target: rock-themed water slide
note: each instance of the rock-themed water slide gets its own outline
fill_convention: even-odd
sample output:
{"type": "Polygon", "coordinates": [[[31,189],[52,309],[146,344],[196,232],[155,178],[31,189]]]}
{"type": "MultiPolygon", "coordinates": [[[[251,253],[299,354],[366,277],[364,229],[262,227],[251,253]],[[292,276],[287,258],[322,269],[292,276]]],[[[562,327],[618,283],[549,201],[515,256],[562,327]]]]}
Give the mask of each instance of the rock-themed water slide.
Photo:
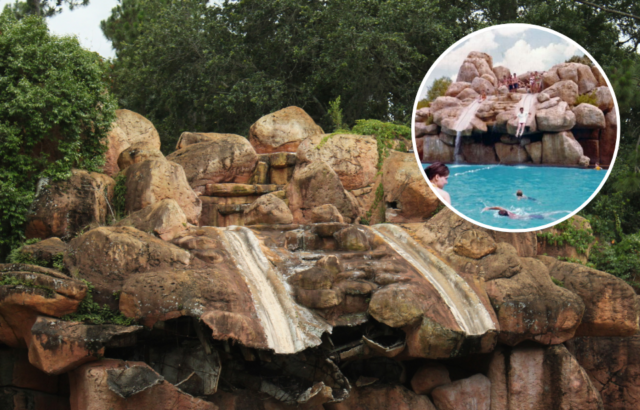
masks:
{"type": "MultiPolygon", "coordinates": [[[[478,52],[471,52],[460,67],[457,80],[450,85],[445,94],[432,102],[430,106],[416,111],[415,134],[423,162],[464,162],[472,164],[538,164],[587,167],[596,163],[607,166],[611,163],[617,142],[617,121],[612,95],[603,76],[596,67],[578,63],[563,63],[551,67],[542,73],[542,90],[531,95],[526,87],[511,93],[506,86],[500,86],[498,79],[511,74],[508,67],[494,66],[490,55],[478,52]],[[516,138],[517,122],[516,115],[522,105],[530,114],[523,138],[516,138]],[[483,92],[488,97],[480,103],[479,97],[483,92]]],[[[518,75],[521,83],[528,84],[531,72],[518,75]]]]}
{"type": "MultiPolygon", "coordinates": [[[[424,180],[412,154],[393,150],[381,162],[375,138],[348,134],[326,135],[301,108],[289,107],[260,119],[251,127],[249,138],[228,134],[184,132],[173,154],[164,157],[154,125],[134,112],[121,110],[110,138],[105,174],[74,170],[69,181],[41,183],[25,233],[42,241],[22,247],[21,254],[39,264],[0,264],[0,367],[0,403],[7,409],[254,409],[358,410],[363,409],[517,409],[526,408],[637,409],[639,360],[631,353],[638,343],[638,299],[631,287],[612,275],[545,255],[567,255],[573,248],[539,242],[535,233],[508,234],[477,228],[446,209],[434,214],[439,202],[424,180]],[[127,216],[117,221],[107,220],[118,173],[127,216]]],[[[479,118],[487,107],[483,102],[462,132],[465,158],[479,118]]],[[[506,103],[510,116],[519,103],[532,103],[542,112],[539,95],[506,103]]]]}

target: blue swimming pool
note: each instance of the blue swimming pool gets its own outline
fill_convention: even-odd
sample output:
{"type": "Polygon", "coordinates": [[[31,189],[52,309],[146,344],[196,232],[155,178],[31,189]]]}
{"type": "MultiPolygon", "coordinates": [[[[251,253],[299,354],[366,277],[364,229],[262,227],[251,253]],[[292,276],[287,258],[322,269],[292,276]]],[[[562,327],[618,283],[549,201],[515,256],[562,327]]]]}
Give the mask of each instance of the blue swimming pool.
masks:
{"type": "MultiPolygon", "coordinates": [[[[582,205],[594,192],[607,174],[604,170],[598,171],[591,169],[493,165],[459,165],[451,164],[449,182],[445,189],[450,194],[453,207],[469,218],[481,223],[502,229],[527,229],[547,225],[568,215],[582,205]],[[484,207],[500,206],[526,219],[514,219],[498,215],[498,211],[483,211],[484,207]],[[517,199],[516,192],[519,188],[525,195],[536,200],[517,199]]],[[[425,169],[430,164],[422,164],[425,169]]]]}

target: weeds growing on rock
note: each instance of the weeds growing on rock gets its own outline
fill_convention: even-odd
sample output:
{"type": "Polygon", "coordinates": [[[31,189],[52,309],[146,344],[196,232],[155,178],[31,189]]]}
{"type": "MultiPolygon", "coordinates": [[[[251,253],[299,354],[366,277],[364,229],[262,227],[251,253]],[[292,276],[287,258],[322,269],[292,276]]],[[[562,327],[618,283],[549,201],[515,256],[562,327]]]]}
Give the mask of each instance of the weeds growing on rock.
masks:
{"type": "Polygon", "coordinates": [[[33,280],[25,280],[15,276],[4,274],[0,280],[0,286],[13,286],[20,287],[20,286],[33,289],[39,289],[45,292],[45,297],[49,298],[53,298],[55,296],[55,292],[52,288],[45,286],[36,284],[33,280]]]}
{"type": "Polygon", "coordinates": [[[76,312],[64,316],[60,319],[68,321],[77,321],[95,324],[112,324],[126,326],[136,325],[135,320],[128,318],[118,311],[113,311],[106,305],[101,306],[93,300],[93,293],[95,288],[90,282],[83,280],[87,287],[87,292],[85,297],[79,306],[76,312]]]}

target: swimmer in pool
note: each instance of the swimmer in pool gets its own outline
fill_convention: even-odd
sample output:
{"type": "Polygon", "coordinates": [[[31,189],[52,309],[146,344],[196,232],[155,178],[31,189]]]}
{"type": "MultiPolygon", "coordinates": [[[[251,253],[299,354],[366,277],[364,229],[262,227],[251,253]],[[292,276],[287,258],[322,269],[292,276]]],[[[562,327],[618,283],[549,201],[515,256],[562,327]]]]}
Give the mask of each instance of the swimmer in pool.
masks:
{"type": "Polygon", "coordinates": [[[502,216],[506,216],[510,218],[511,219],[544,219],[544,215],[536,214],[518,215],[507,210],[501,207],[485,207],[482,212],[489,210],[499,210],[498,215],[502,216]]]}
{"type": "Polygon", "coordinates": [[[440,162],[435,162],[425,169],[427,177],[433,186],[437,193],[439,193],[443,200],[449,204],[451,204],[450,196],[443,188],[448,182],[448,178],[450,173],[448,167],[444,164],[440,162]]]}
{"type": "Polygon", "coordinates": [[[595,170],[600,170],[602,169],[597,162],[596,164],[595,162],[595,170]]]}
{"type": "Polygon", "coordinates": [[[534,198],[523,195],[523,194],[522,190],[518,190],[516,193],[518,200],[525,199],[533,201],[536,201],[536,199],[534,198]]]}

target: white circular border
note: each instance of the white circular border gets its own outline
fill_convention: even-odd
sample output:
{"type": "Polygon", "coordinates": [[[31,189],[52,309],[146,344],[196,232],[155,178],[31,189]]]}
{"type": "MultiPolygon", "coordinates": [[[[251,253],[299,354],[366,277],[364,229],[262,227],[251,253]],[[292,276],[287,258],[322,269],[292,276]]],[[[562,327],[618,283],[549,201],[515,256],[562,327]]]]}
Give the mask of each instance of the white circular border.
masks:
{"type": "Polygon", "coordinates": [[[412,137],[412,143],[416,160],[419,165],[421,174],[429,186],[441,202],[457,215],[466,220],[474,224],[490,230],[503,232],[518,233],[537,231],[552,227],[572,217],[588,205],[599,192],[609,177],[616,160],[620,143],[621,129],[621,122],[619,109],[614,90],[605,72],[596,60],[582,46],[572,39],[551,29],[544,27],[530,24],[516,23],[510,23],[510,24],[496,25],[485,28],[472,33],[462,38],[448,48],[431,66],[423,80],[416,96],[412,113],[411,129],[412,137]],[[441,60],[457,46],[464,41],[480,33],[492,30],[499,27],[507,27],[514,26],[533,28],[548,32],[564,39],[572,44],[576,45],[585,55],[591,59],[603,76],[609,88],[613,98],[617,118],[617,127],[616,144],[613,157],[606,174],[601,183],[589,198],[580,206],[568,215],[562,218],[545,225],[532,228],[520,229],[509,229],[496,227],[484,224],[474,220],[468,217],[457,210],[451,205],[446,203],[438,192],[432,187],[430,182],[427,177],[418,154],[415,132],[415,120],[417,108],[421,93],[426,85],[426,80],[441,60]]]}

